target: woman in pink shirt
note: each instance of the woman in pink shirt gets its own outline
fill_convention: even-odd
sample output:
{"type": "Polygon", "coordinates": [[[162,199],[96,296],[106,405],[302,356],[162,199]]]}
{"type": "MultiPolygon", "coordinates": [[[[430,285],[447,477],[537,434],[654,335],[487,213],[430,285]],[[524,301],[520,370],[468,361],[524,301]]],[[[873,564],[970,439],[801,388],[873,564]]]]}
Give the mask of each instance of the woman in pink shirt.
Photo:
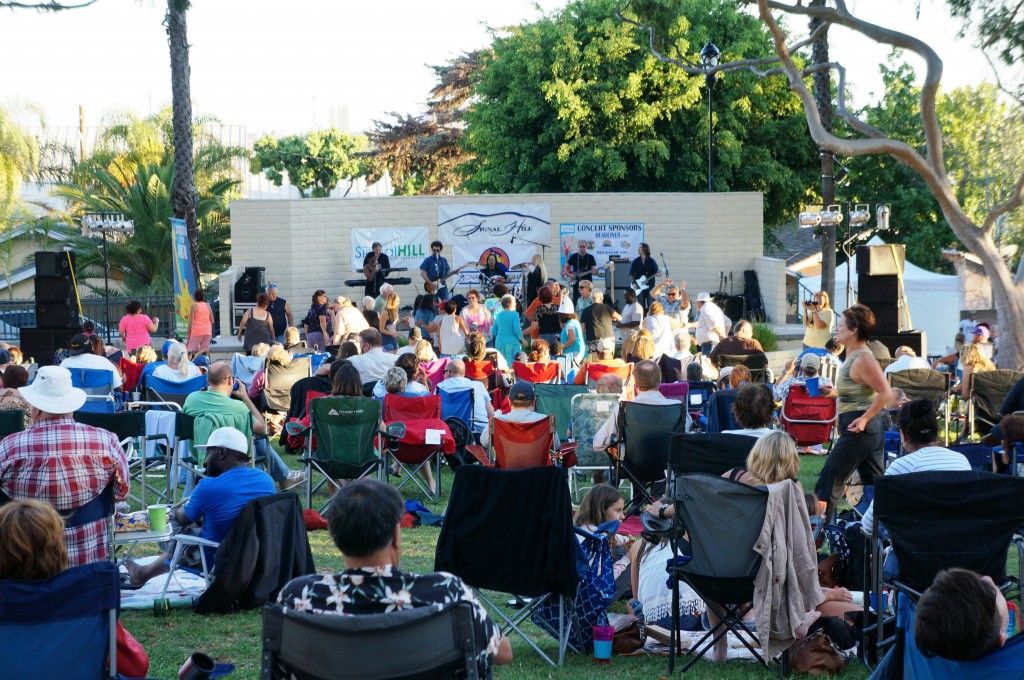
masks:
{"type": "Polygon", "coordinates": [[[208,353],[212,335],[213,320],[211,307],[204,301],[205,297],[203,290],[197,290],[193,295],[194,302],[190,311],[189,325],[186,337],[186,346],[189,353],[196,354],[208,353]]]}
{"type": "Polygon", "coordinates": [[[126,315],[119,321],[119,334],[122,340],[125,351],[131,352],[139,347],[151,344],[150,332],[155,332],[159,324],[159,319],[155,317],[151,318],[141,312],[142,306],[139,301],[133,300],[126,305],[126,315]]]}

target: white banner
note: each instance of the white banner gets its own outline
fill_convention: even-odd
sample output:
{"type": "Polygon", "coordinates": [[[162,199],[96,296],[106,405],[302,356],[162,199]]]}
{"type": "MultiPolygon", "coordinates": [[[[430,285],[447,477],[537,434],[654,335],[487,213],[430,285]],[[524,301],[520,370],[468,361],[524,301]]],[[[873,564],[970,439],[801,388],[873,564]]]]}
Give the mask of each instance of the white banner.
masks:
{"type": "Polygon", "coordinates": [[[537,250],[538,244],[551,245],[550,222],[550,208],[549,204],[461,205],[442,204],[438,206],[438,228],[439,240],[453,249],[453,268],[468,263],[483,262],[492,251],[506,267],[528,261],[537,250]]]}
{"type": "Polygon", "coordinates": [[[364,257],[372,251],[372,243],[379,241],[382,245],[382,252],[388,256],[392,268],[402,267],[414,272],[418,270],[421,263],[429,253],[430,236],[428,227],[389,227],[387,228],[354,228],[350,230],[351,248],[351,272],[362,272],[364,257]]]}
{"type": "Polygon", "coordinates": [[[562,223],[560,227],[560,270],[564,267],[568,257],[577,252],[579,243],[583,241],[587,243],[589,253],[593,255],[597,264],[602,265],[614,257],[623,257],[631,260],[637,256],[637,248],[644,239],[644,223],[562,223]]]}

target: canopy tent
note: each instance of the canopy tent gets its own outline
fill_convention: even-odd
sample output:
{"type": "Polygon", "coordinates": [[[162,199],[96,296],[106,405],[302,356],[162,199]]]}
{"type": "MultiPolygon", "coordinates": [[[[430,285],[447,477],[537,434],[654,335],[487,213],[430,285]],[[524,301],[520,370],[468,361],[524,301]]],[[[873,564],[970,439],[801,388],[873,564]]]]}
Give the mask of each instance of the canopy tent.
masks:
{"type": "MultiPolygon", "coordinates": [[[[960,284],[958,276],[937,274],[918,267],[907,260],[905,266],[903,282],[913,330],[925,331],[927,345],[934,355],[953,343],[953,336],[957,333],[960,320],[960,284]]],[[[837,310],[843,310],[855,301],[858,285],[856,253],[847,264],[837,265],[835,280],[835,299],[831,305],[837,310]],[[850,284],[854,292],[854,299],[847,302],[847,271],[850,276],[850,284]]],[[[800,278],[799,284],[813,292],[820,289],[821,277],[800,278]]],[[[884,245],[883,241],[875,235],[867,245],[884,245]]]]}

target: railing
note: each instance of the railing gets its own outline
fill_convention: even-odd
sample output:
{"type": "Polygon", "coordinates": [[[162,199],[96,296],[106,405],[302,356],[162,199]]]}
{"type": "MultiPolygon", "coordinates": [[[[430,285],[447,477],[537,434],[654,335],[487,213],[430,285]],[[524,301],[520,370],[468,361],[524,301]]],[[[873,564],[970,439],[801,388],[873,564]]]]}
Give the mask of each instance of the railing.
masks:
{"type": "MultiPolygon", "coordinates": [[[[110,318],[110,338],[117,338],[117,323],[125,313],[125,307],[131,300],[138,300],[142,305],[142,311],[150,317],[157,316],[161,322],[157,336],[165,337],[173,334],[174,309],[174,300],[172,295],[136,296],[135,297],[111,296],[109,300],[110,318]]],[[[6,300],[0,298],[0,340],[18,342],[21,327],[32,327],[36,326],[35,299],[6,300]]],[[[105,317],[105,300],[100,296],[81,299],[83,321],[90,320],[96,325],[96,332],[106,338],[105,317]]]]}

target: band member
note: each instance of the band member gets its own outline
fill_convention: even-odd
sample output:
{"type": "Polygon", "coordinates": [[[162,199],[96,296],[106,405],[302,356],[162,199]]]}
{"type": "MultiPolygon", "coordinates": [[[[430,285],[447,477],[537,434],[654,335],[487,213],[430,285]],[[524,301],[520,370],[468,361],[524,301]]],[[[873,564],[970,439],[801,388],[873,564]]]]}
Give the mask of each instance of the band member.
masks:
{"type": "Polygon", "coordinates": [[[420,266],[420,274],[425,284],[425,288],[439,300],[449,300],[449,292],[447,284],[447,278],[451,270],[448,260],[442,256],[443,244],[439,241],[432,241],[431,246],[432,254],[423,260],[420,266]]]}
{"type": "Polygon", "coordinates": [[[659,271],[658,263],[651,257],[651,252],[648,244],[640,243],[638,250],[638,257],[632,261],[629,272],[631,282],[635,283],[643,278],[643,290],[637,292],[637,298],[646,312],[651,302],[650,290],[653,285],[655,276],[659,271]]]}
{"type": "Polygon", "coordinates": [[[578,252],[571,255],[567,260],[562,272],[563,278],[568,279],[572,282],[574,304],[578,301],[580,295],[579,290],[579,281],[584,280],[593,281],[593,275],[597,265],[595,257],[587,252],[588,248],[586,241],[581,240],[578,244],[578,252]]]}
{"type": "Polygon", "coordinates": [[[496,277],[506,277],[508,274],[508,269],[498,261],[496,255],[491,251],[487,256],[485,264],[485,267],[481,268],[480,273],[488,278],[488,279],[496,277]]]}
{"type": "Polygon", "coordinates": [[[382,244],[374,241],[371,252],[364,257],[363,266],[363,272],[366,279],[364,286],[364,295],[376,298],[380,292],[380,287],[384,284],[386,276],[391,265],[387,254],[382,253],[382,244]]]}

